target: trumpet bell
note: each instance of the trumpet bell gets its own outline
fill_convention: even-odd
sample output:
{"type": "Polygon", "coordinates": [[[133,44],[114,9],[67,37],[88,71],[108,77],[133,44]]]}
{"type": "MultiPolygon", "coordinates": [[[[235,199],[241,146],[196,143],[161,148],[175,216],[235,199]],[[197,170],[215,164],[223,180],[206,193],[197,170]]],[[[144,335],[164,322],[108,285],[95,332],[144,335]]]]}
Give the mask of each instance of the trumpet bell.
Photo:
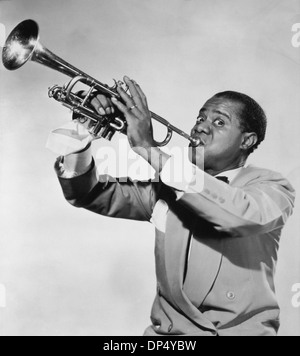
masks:
{"type": "Polygon", "coordinates": [[[39,28],[36,22],[32,20],[25,20],[15,27],[8,37],[4,46],[2,54],[2,60],[4,65],[6,69],[11,70],[15,70],[19,68],[25,64],[29,60],[30,60],[38,45],[39,28]]]}

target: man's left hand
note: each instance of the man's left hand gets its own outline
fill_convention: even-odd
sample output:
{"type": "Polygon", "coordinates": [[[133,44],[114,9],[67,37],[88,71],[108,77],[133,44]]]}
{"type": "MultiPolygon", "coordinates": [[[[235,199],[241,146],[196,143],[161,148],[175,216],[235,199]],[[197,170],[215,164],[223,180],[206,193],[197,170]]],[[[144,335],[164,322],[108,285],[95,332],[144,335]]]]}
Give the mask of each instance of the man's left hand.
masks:
{"type": "Polygon", "coordinates": [[[151,114],[148,108],[147,100],[145,95],[140,87],[136,82],[125,76],[124,81],[129,89],[130,95],[127,94],[121,86],[118,86],[117,90],[124,103],[112,97],[112,101],[116,106],[124,115],[128,124],[127,131],[127,135],[129,143],[133,150],[138,151],[139,148],[143,148],[148,149],[157,146],[153,138],[153,131],[151,119],[151,114]]]}

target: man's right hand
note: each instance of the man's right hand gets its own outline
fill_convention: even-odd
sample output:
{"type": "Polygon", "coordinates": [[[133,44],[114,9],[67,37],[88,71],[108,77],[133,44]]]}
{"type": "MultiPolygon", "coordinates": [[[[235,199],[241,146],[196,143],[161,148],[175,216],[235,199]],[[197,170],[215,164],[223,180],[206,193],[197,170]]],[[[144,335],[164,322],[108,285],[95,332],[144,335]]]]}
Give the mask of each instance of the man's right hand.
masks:
{"type": "MultiPolygon", "coordinates": [[[[89,109],[94,110],[95,114],[101,116],[108,116],[114,114],[116,111],[116,109],[112,103],[111,99],[106,96],[102,94],[92,93],[88,101],[89,109]]],[[[73,122],[77,123],[84,127],[91,135],[91,142],[104,136],[98,134],[98,129],[95,133],[94,128],[97,124],[96,122],[80,114],[74,112],[72,118],[73,122]]],[[[83,99],[87,96],[88,92],[86,91],[81,91],[75,94],[83,99]]]]}
{"type": "Polygon", "coordinates": [[[115,111],[114,105],[112,104],[111,99],[101,94],[97,94],[91,101],[91,105],[93,106],[97,113],[98,113],[103,116],[113,114],[115,111]]]}

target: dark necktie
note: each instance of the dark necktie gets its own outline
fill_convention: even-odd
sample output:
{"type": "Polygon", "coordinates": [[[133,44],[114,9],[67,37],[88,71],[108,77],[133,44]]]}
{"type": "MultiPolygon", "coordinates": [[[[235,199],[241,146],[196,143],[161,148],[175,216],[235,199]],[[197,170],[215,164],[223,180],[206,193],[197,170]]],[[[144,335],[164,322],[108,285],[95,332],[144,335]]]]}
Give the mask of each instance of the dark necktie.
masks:
{"type": "Polygon", "coordinates": [[[230,183],[228,177],[224,176],[217,176],[219,177],[215,177],[215,178],[228,184],[230,183]]]}

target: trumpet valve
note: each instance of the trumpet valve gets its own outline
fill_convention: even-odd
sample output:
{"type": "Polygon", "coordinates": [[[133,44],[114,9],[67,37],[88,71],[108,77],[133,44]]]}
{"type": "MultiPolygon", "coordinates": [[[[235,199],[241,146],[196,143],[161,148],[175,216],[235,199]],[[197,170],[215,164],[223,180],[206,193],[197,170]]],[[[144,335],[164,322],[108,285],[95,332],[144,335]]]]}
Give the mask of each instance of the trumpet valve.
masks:
{"type": "Polygon", "coordinates": [[[57,86],[59,85],[55,85],[51,87],[48,90],[48,94],[49,98],[53,98],[57,99],[61,97],[61,87],[57,86]]]}
{"type": "Polygon", "coordinates": [[[90,133],[94,136],[100,136],[102,137],[101,131],[102,133],[104,128],[105,130],[105,127],[103,127],[101,122],[99,121],[90,129],[90,133]]]}
{"type": "Polygon", "coordinates": [[[113,137],[115,133],[114,131],[109,131],[105,137],[104,138],[109,141],[111,141],[111,140],[113,137]]]}

